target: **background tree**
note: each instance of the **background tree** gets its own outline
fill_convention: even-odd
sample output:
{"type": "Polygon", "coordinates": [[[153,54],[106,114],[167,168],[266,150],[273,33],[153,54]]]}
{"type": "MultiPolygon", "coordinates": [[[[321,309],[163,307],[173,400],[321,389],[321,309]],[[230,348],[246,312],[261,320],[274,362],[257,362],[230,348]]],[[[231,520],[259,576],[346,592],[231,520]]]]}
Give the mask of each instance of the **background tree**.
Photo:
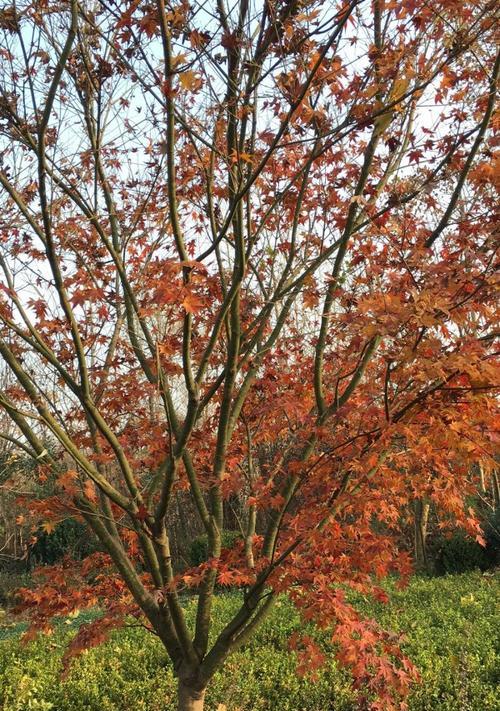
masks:
{"type": "MultiPolygon", "coordinates": [[[[391,636],[359,618],[344,596],[345,586],[382,595],[372,581],[389,573],[409,574],[409,559],[396,546],[401,507],[424,497],[479,537],[479,523],[463,504],[474,483],[468,476],[473,460],[491,468],[494,365],[494,180],[492,132],[499,61],[494,45],[495,3],[462,0],[345,2],[255,0],[179,3],[42,1],[3,5],[0,92],[2,169],[0,353],[16,382],[1,393],[0,402],[45,477],[53,477],[57,495],[29,502],[32,520],[52,527],[70,514],[85,520],[107,552],[46,569],[40,588],[21,593],[35,624],[42,627],[50,616],[98,602],[105,612],[100,622],[82,627],[69,653],[96,642],[128,613],[141,614],[168,651],[179,680],[179,709],[202,709],[206,685],[230,653],[249,638],[280,592],[285,590],[308,618],[333,627],[333,638],[358,683],[367,682],[373,708],[391,709],[414,675],[391,636]],[[172,500],[179,490],[189,491],[208,541],[208,560],[194,569],[181,570],[170,549],[172,500]],[[241,586],[241,608],[213,642],[209,637],[215,584],[241,586]],[[222,549],[224,505],[233,496],[239,496],[245,509],[244,540],[222,549]],[[180,599],[186,588],[198,595],[195,629],[188,628],[180,599]],[[48,435],[57,441],[61,455],[50,455],[42,443],[48,435]]],[[[323,656],[308,640],[294,640],[312,668],[323,656]]]]}

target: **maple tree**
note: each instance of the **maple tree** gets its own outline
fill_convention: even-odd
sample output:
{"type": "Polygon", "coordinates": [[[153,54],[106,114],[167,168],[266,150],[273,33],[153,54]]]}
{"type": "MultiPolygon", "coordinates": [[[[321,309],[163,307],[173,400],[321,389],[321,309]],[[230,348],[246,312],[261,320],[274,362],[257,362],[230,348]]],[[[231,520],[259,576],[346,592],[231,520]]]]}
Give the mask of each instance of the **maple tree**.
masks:
{"type": "MultiPolygon", "coordinates": [[[[202,709],[206,686],[231,652],[246,642],[280,593],[287,592],[307,620],[332,629],[332,640],[372,709],[398,708],[417,672],[400,651],[397,638],[358,615],[348,600],[348,589],[385,597],[375,581],[395,572],[403,583],[411,571],[410,556],[398,547],[398,533],[412,500],[432,500],[445,521],[456,521],[480,540],[480,525],[465,501],[478,485],[473,462],[487,478],[495,468],[495,214],[497,177],[495,96],[500,60],[495,51],[495,2],[468,0],[384,0],[340,2],[305,0],[140,2],[36,0],[0,8],[0,106],[2,213],[0,220],[0,354],[12,377],[0,395],[0,404],[17,429],[8,436],[36,461],[38,481],[52,483],[52,495],[22,500],[33,526],[49,532],[68,516],[87,522],[104,551],[39,570],[38,587],[19,592],[37,630],[55,616],[98,605],[103,616],[80,629],[65,658],[104,639],[109,630],[134,614],[163,642],[179,681],[179,710],[202,709]],[[173,558],[170,542],[172,496],[188,492],[208,542],[208,560],[189,569],[173,558]],[[212,641],[211,609],[217,585],[234,585],[241,593],[240,609],[212,641]],[[226,507],[232,496],[242,504],[241,535],[231,548],[221,547],[226,507]],[[186,590],[198,599],[194,629],[188,628],[181,600],[186,590]]],[[[309,637],[290,640],[306,672],[323,663],[323,653],[309,637]]]]}

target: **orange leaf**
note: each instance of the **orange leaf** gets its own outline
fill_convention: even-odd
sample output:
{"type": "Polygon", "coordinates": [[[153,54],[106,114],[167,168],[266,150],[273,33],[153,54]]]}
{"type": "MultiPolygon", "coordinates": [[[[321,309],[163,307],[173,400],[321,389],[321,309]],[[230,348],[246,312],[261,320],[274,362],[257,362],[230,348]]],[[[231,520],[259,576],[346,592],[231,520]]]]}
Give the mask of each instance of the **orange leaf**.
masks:
{"type": "Polygon", "coordinates": [[[78,476],[78,473],[74,470],[68,470],[60,475],[56,481],[57,486],[64,491],[70,495],[76,492],[76,487],[74,483],[78,476]]]}
{"type": "Polygon", "coordinates": [[[41,527],[43,531],[49,535],[53,533],[56,528],[57,524],[54,522],[47,521],[47,522],[42,523],[41,527]]]}
{"type": "Polygon", "coordinates": [[[186,312],[191,313],[196,313],[200,311],[204,306],[203,301],[195,294],[191,292],[188,292],[183,300],[182,305],[186,312]]]}
{"type": "Polygon", "coordinates": [[[200,78],[193,70],[187,70],[179,74],[179,82],[181,86],[184,90],[194,92],[200,89],[202,85],[202,82],[200,78]]]}
{"type": "Polygon", "coordinates": [[[85,495],[91,502],[95,502],[97,499],[96,489],[93,481],[89,480],[87,480],[83,486],[83,490],[85,495]]]}

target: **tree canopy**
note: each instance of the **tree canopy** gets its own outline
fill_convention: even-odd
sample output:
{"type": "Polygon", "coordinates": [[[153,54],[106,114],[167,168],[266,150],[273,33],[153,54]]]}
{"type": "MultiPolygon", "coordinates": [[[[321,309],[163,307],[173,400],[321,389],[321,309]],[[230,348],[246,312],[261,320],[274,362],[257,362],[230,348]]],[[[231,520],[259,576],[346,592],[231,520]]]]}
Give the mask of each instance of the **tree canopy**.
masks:
{"type": "MultiPolygon", "coordinates": [[[[495,1],[420,0],[267,0],[152,2],[39,0],[1,5],[0,94],[0,354],[7,369],[0,404],[12,423],[6,435],[35,460],[37,480],[53,482],[54,494],[23,500],[34,526],[49,532],[68,516],[85,521],[101,543],[102,553],[45,568],[39,588],[20,593],[37,629],[53,616],[99,603],[104,617],[80,630],[67,656],[97,642],[129,613],[140,617],[165,646],[179,678],[179,709],[202,709],[205,686],[233,649],[245,643],[279,594],[286,591],[305,617],[331,629],[340,659],[369,690],[371,709],[395,709],[416,674],[392,635],[361,619],[345,596],[350,588],[384,597],[374,581],[394,572],[403,584],[412,569],[399,534],[408,503],[424,498],[481,540],[480,526],[466,499],[477,487],[477,462],[484,476],[494,469],[495,301],[497,172],[495,99],[500,59],[495,46],[495,1]],[[179,491],[191,499],[199,530],[207,536],[208,560],[188,568],[171,548],[172,502],[179,491]],[[218,584],[241,589],[241,609],[213,642],[210,638],[212,601],[218,584]],[[229,509],[234,508],[239,534],[228,548],[221,545],[229,509]],[[186,590],[197,596],[196,624],[188,627],[181,602],[186,590]]],[[[323,655],[310,639],[291,640],[310,671],[323,655]]]]}

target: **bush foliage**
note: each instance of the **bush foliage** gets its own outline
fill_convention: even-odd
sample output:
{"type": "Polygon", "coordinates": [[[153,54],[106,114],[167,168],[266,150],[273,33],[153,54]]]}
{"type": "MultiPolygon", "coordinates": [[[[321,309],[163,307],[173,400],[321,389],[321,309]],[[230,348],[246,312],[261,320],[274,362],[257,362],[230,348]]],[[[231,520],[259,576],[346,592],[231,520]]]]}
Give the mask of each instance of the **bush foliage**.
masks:
{"type": "Polygon", "coordinates": [[[98,549],[98,541],[89,532],[88,527],[72,518],[68,518],[61,522],[52,533],[42,532],[38,534],[35,544],[31,547],[29,557],[30,566],[47,565],[52,565],[67,555],[75,559],[82,559],[94,552],[98,549]]]}
{"type": "MultiPolygon", "coordinates": [[[[422,683],[414,689],[409,701],[409,711],[497,711],[499,707],[500,655],[498,615],[495,606],[500,590],[500,577],[470,573],[460,576],[414,580],[405,591],[391,591],[391,602],[386,605],[359,599],[359,605],[363,612],[375,616],[385,628],[406,632],[405,651],[421,669],[422,683]]],[[[24,646],[18,640],[20,626],[4,627],[0,651],[0,708],[5,711],[172,711],[175,707],[175,685],[171,667],[156,639],[140,628],[128,628],[115,632],[109,642],[85,653],[74,661],[66,680],[60,678],[62,653],[73,629],[88,616],[88,612],[73,620],[62,621],[56,633],[24,646]]],[[[296,676],[296,659],[288,650],[287,639],[294,630],[304,627],[295,611],[284,598],[277,603],[281,608],[272,613],[250,644],[230,657],[224,670],[217,675],[208,693],[207,710],[214,711],[222,703],[231,711],[357,711],[361,708],[359,695],[351,690],[348,674],[336,666],[333,653],[327,666],[314,681],[296,676]],[[283,615],[283,605],[290,609],[283,615]]],[[[222,594],[217,597],[214,617],[220,625],[238,603],[235,594],[222,594]]],[[[325,633],[315,633],[323,645],[328,648],[325,633]]],[[[195,609],[187,602],[189,613],[195,609]]]]}
{"type": "Polygon", "coordinates": [[[440,574],[448,574],[463,573],[478,569],[484,571],[488,569],[491,565],[491,558],[488,550],[463,532],[457,531],[449,538],[441,540],[436,552],[434,565],[436,573],[440,574]]]}
{"type": "MultiPolygon", "coordinates": [[[[190,564],[193,566],[197,566],[205,562],[208,557],[208,539],[206,534],[203,534],[193,539],[190,548],[190,564]]],[[[222,548],[232,548],[237,539],[242,537],[240,531],[226,530],[228,529],[222,531],[221,540],[222,548]]]]}

